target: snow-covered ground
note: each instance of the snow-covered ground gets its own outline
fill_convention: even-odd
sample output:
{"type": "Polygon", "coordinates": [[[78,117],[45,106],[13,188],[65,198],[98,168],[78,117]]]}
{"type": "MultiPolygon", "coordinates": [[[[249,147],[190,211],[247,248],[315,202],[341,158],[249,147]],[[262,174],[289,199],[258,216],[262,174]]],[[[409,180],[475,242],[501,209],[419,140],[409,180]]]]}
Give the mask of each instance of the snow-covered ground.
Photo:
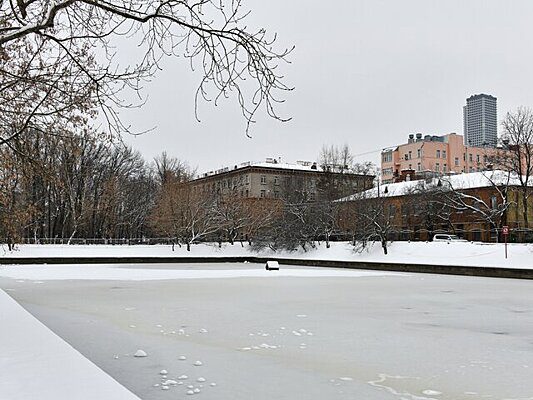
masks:
{"type": "Polygon", "coordinates": [[[533,244],[508,244],[508,258],[505,259],[504,244],[491,244],[475,242],[458,242],[454,243],[436,242],[395,242],[390,244],[389,255],[384,255],[380,245],[376,244],[361,252],[354,252],[353,248],[350,243],[342,242],[333,242],[328,250],[322,242],[317,248],[308,251],[280,252],[264,251],[260,253],[251,252],[247,245],[242,246],[238,243],[234,245],[224,244],[221,249],[216,245],[206,244],[194,245],[189,253],[185,248],[176,246],[173,252],[171,246],[156,245],[152,246],[137,245],[133,246],[84,245],[20,245],[16,251],[0,250],[0,257],[154,257],[167,257],[171,256],[188,257],[208,256],[212,257],[235,256],[272,256],[284,258],[297,258],[313,260],[335,260],[369,262],[381,262],[423,264],[498,267],[525,268],[533,268],[533,244]]]}
{"type": "Polygon", "coordinates": [[[140,400],[138,398],[82,355],[31,315],[0,289],[0,399],[11,400],[28,400],[32,399],[51,400],[75,399],[80,400],[109,399],[124,400],[140,400]]]}

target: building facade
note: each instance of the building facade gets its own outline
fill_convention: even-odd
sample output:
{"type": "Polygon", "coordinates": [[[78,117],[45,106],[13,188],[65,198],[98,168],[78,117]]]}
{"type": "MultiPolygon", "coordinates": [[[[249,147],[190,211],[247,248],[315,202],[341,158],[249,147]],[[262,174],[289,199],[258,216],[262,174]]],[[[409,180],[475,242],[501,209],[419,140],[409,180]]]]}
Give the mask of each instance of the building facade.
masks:
{"type": "Polygon", "coordinates": [[[393,148],[383,150],[381,154],[381,181],[386,184],[405,180],[406,172],[408,172],[407,176],[414,176],[423,177],[429,175],[433,175],[482,171],[493,167],[490,161],[499,150],[485,147],[465,146],[463,136],[454,133],[450,133],[442,136],[427,135],[423,136],[420,132],[416,134],[409,134],[408,142],[393,148]]]}
{"type": "Polygon", "coordinates": [[[263,162],[248,162],[214,171],[205,173],[191,182],[193,190],[206,193],[216,193],[222,195],[235,195],[239,197],[250,198],[283,199],[296,198],[306,201],[315,201],[325,194],[323,188],[332,187],[327,184],[335,183],[336,192],[331,195],[337,198],[365,190],[373,186],[374,175],[359,174],[334,172],[320,168],[316,163],[300,161],[295,164],[283,163],[275,159],[270,158],[263,162]]]}
{"type": "MultiPolygon", "coordinates": [[[[528,208],[529,226],[524,226],[524,208],[521,200],[521,188],[517,179],[506,180],[507,174],[501,170],[468,174],[461,174],[444,178],[386,184],[349,197],[341,200],[341,217],[344,222],[343,229],[349,231],[358,228],[350,225],[357,213],[364,212],[365,205],[373,205],[375,210],[379,210],[381,214],[376,216],[376,221],[389,225],[388,240],[401,240],[424,241],[432,240],[434,233],[454,233],[468,240],[491,242],[502,241],[502,226],[508,226],[511,232],[510,241],[529,242],[533,241],[533,196],[528,197],[528,208]],[[455,196],[453,190],[465,196],[455,196]],[[496,214],[495,210],[504,210],[496,214]],[[456,197],[462,200],[457,202],[456,197]]],[[[533,183],[528,191],[533,195],[533,183]]]]}
{"type": "Polygon", "coordinates": [[[474,147],[497,147],[497,98],[490,95],[484,94],[478,94],[470,97],[466,100],[466,104],[463,108],[464,138],[464,145],[474,147]]]}

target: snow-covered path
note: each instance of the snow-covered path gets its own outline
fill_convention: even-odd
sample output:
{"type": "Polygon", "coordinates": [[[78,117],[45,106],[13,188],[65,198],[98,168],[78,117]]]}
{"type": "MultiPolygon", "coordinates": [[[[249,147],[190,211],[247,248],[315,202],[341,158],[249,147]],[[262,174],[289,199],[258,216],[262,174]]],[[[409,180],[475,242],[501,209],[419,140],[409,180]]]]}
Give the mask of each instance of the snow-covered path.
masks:
{"type": "Polygon", "coordinates": [[[6,247],[0,248],[0,258],[18,258],[33,257],[37,258],[56,257],[174,257],[243,257],[250,256],[292,258],[307,260],[317,260],[396,263],[468,266],[519,268],[533,268],[533,244],[509,244],[507,260],[505,256],[504,245],[475,242],[458,242],[452,243],[440,242],[394,242],[390,244],[388,255],[384,255],[380,245],[376,244],[361,252],[355,252],[350,243],[344,242],[333,242],[328,250],[323,242],[315,249],[310,249],[306,252],[301,251],[289,252],[274,252],[267,250],[257,253],[250,250],[249,246],[237,244],[233,245],[225,244],[220,248],[214,244],[204,244],[194,245],[189,253],[184,247],[176,247],[174,252],[171,246],[159,245],[136,245],[132,246],[122,245],[20,245],[16,251],[9,252],[6,247]]]}
{"type": "Polygon", "coordinates": [[[77,351],[35,318],[4,292],[0,289],[0,400],[29,400],[33,399],[46,400],[89,400],[102,399],[125,400],[140,400],[138,398],[77,351]]]}

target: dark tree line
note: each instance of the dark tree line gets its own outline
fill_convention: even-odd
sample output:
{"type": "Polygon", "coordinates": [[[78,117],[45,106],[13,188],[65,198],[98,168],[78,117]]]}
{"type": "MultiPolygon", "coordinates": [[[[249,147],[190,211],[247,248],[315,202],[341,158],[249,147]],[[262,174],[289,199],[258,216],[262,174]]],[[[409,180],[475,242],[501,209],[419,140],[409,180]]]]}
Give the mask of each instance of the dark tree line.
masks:
{"type": "Polygon", "coordinates": [[[153,203],[153,193],[157,185],[153,169],[144,160],[139,153],[126,146],[102,141],[90,131],[79,134],[47,135],[34,131],[25,135],[23,140],[15,138],[9,147],[0,147],[1,166],[4,172],[2,178],[2,196],[0,200],[0,212],[2,216],[1,235],[9,242],[15,242],[23,237],[30,238],[121,238],[138,237],[149,234],[147,214],[153,203]]]}

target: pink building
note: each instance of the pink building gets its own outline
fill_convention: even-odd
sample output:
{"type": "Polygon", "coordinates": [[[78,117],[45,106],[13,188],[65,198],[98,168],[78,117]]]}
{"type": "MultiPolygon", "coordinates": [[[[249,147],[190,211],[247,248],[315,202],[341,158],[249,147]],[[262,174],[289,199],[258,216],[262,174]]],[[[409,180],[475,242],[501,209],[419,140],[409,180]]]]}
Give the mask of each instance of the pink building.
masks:
{"type": "Polygon", "coordinates": [[[440,174],[483,171],[488,167],[490,156],[495,154],[498,149],[483,147],[471,147],[465,146],[463,136],[455,133],[451,133],[441,136],[423,135],[419,133],[409,135],[408,142],[393,148],[383,150],[381,154],[381,170],[383,183],[391,183],[400,181],[407,171],[414,171],[414,175],[440,174]]]}

